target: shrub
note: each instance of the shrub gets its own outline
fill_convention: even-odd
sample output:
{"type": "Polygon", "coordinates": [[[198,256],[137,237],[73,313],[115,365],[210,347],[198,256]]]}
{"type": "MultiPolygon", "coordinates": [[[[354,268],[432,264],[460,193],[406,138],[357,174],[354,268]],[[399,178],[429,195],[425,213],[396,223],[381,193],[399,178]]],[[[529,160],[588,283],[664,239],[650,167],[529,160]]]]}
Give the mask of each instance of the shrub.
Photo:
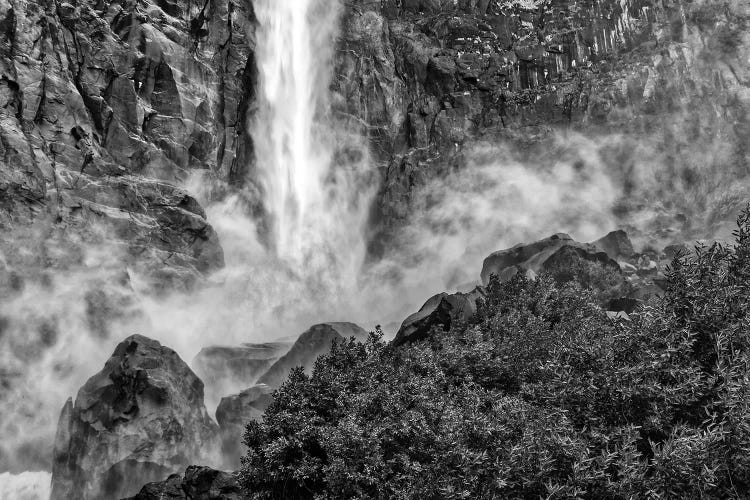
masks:
{"type": "Polygon", "coordinates": [[[530,282],[521,275],[504,284],[493,278],[475,319],[469,324],[453,325],[450,331],[435,330],[426,341],[396,348],[384,342],[377,330],[365,346],[352,341],[335,345],[329,354],[319,358],[310,377],[296,369],[275,395],[262,423],[249,423],[245,438],[249,451],[243,461],[242,480],[251,498],[610,498],[742,498],[750,494],[750,378],[748,374],[750,337],[750,211],[740,215],[734,246],[698,246],[692,255],[677,255],[667,274],[667,289],[662,299],[632,315],[632,321],[610,321],[598,306],[596,297],[575,282],[561,283],[549,275],[530,282]]]}

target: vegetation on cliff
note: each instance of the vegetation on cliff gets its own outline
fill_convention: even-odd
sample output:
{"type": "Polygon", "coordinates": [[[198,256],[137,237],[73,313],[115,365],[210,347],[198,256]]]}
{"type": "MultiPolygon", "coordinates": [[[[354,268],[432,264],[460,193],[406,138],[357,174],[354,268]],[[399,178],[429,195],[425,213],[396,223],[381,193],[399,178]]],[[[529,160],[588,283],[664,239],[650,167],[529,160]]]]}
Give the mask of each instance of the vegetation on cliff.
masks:
{"type": "Polygon", "coordinates": [[[533,282],[520,275],[504,284],[493,278],[478,316],[469,324],[453,325],[449,332],[436,331],[427,341],[395,348],[382,341],[377,331],[365,346],[354,342],[336,345],[329,355],[320,357],[311,377],[296,369],[278,392],[262,423],[249,423],[245,438],[249,451],[243,461],[242,481],[254,498],[737,498],[750,494],[750,379],[748,368],[750,361],[750,211],[741,215],[734,245],[698,246],[693,254],[676,256],[667,278],[667,291],[657,303],[644,307],[628,321],[610,321],[589,293],[574,282],[561,285],[545,275],[533,282]]]}

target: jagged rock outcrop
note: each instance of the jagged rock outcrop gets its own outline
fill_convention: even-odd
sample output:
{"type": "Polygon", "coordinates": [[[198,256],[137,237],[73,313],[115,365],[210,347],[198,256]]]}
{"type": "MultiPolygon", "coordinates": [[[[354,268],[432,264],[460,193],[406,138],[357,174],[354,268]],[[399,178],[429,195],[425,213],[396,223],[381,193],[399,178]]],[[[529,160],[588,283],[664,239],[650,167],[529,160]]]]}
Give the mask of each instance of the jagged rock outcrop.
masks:
{"type": "Polygon", "coordinates": [[[258,380],[258,384],[264,384],[274,388],[278,387],[288,376],[292,368],[300,366],[307,371],[311,370],[317,357],[329,351],[332,343],[336,341],[345,341],[352,337],[364,343],[368,337],[368,333],[356,324],[345,322],[333,322],[315,325],[300,335],[288,352],[272,365],[258,380]]]}
{"type": "Polygon", "coordinates": [[[556,161],[559,154],[550,140],[561,130],[575,130],[599,142],[605,152],[601,159],[629,198],[617,209],[624,220],[631,212],[647,211],[649,230],[711,226],[711,222],[733,214],[744,198],[740,193],[720,202],[700,189],[702,180],[729,186],[743,171],[748,157],[743,138],[750,129],[750,101],[747,97],[750,67],[746,62],[750,44],[743,34],[750,16],[747,0],[710,2],[679,0],[540,0],[382,1],[361,0],[347,3],[336,66],[336,108],[340,116],[369,136],[375,154],[385,166],[374,219],[385,233],[410,217],[414,193],[436,176],[465,167],[467,157],[480,145],[504,143],[498,153],[507,155],[519,149],[519,157],[537,165],[556,161]],[[660,163],[653,182],[640,178],[639,163],[653,161],[660,163]],[[642,205],[668,198],[670,202],[649,211],[642,205]]]}
{"type": "Polygon", "coordinates": [[[171,475],[165,480],[147,484],[134,496],[125,500],[240,500],[246,497],[243,493],[236,473],[218,471],[207,467],[191,466],[186,469],[184,475],[175,474],[171,475]]]}
{"type": "Polygon", "coordinates": [[[615,230],[602,237],[591,244],[604,251],[610,258],[616,260],[625,260],[632,259],[636,253],[632,243],[626,232],[622,230],[615,230]]]}
{"type": "Polygon", "coordinates": [[[464,322],[473,318],[477,311],[478,301],[484,297],[485,293],[483,287],[479,286],[468,293],[458,293],[452,294],[442,293],[432,297],[415,313],[405,319],[392,342],[395,345],[400,345],[425,338],[429,335],[433,328],[440,327],[448,331],[455,322],[464,322]]]}
{"type": "Polygon", "coordinates": [[[91,499],[120,498],[135,493],[140,484],[161,479],[191,463],[205,459],[212,451],[217,431],[216,425],[209,417],[203,402],[203,384],[175,352],[155,341],[139,335],[134,335],[120,343],[101,371],[89,379],[79,391],[74,402],[69,399],[62,411],[55,441],[52,483],[52,499],[91,499]]]}
{"type": "Polygon", "coordinates": [[[481,273],[482,283],[487,284],[491,275],[495,274],[503,281],[508,280],[520,270],[525,271],[530,270],[537,274],[561,267],[573,268],[573,261],[580,260],[592,262],[619,272],[621,267],[605,252],[594,245],[576,242],[567,234],[560,233],[531,244],[519,244],[509,249],[497,251],[487,257],[484,261],[481,273]]]}
{"type": "MultiPolygon", "coordinates": [[[[7,234],[40,220],[64,229],[80,245],[109,243],[125,262],[139,267],[158,286],[190,285],[204,274],[223,266],[222,249],[197,200],[175,186],[196,169],[227,181],[237,171],[246,170],[252,154],[252,143],[246,133],[245,113],[255,97],[254,18],[250,1],[221,0],[185,5],[159,0],[104,4],[88,1],[70,3],[45,1],[33,3],[0,0],[0,149],[0,228],[7,234]]],[[[15,241],[3,240],[1,250],[13,249],[15,241]]],[[[44,234],[37,234],[34,241],[44,240],[44,234]]]]}

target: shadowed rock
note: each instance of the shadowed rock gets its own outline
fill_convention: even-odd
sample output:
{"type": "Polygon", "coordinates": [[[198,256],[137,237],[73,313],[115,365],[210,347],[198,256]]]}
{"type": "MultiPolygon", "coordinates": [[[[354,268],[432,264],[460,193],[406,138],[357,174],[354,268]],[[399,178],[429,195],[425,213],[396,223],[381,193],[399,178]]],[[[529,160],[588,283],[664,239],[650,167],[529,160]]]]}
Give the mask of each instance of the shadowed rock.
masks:
{"type": "Polygon", "coordinates": [[[212,451],[217,429],[209,417],[203,402],[203,384],[175,352],[155,341],[135,334],[119,344],[101,371],[89,379],[79,391],[74,403],[70,398],[62,410],[55,439],[51,499],[82,499],[119,498],[134,494],[142,483],[161,479],[195,461],[203,459],[212,451]]]}
{"type": "Polygon", "coordinates": [[[176,474],[170,475],[166,480],[146,484],[136,495],[125,500],[238,500],[246,498],[242,493],[237,474],[219,471],[207,467],[189,466],[183,476],[176,474]]]}
{"type": "Polygon", "coordinates": [[[441,293],[430,298],[418,311],[405,319],[393,341],[394,346],[422,339],[428,336],[432,329],[440,326],[447,331],[455,321],[468,321],[475,315],[477,310],[478,300],[484,297],[485,293],[483,287],[476,287],[473,291],[466,293],[457,293],[453,294],[441,293]]]}
{"type": "Polygon", "coordinates": [[[610,258],[616,260],[628,260],[634,257],[636,253],[632,244],[626,232],[622,230],[617,230],[609,233],[607,235],[592,243],[593,245],[607,253],[610,258]]]}
{"type": "Polygon", "coordinates": [[[272,394],[273,389],[266,385],[260,384],[249,388],[239,393],[222,398],[216,411],[216,419],[219,424],[221,432],[221,448],[226,467],[237,468],[240,464],[240,457],[244,454],[245,450],[242,440],[246,424],[252,420],[260,421],[266,409],[273,400],[272,394]]]}
{"type": "Polygon", "coordinates": [[[344,341],[352,337],[362,342],[367,341],[368,333],[356,324],[344,322],[334,322],[315,325],[306,331],[298,338],[289,351],[271,366],[258,380],[258,384],[265,384],[274,388],[278,387],[288,376],[292,368],[302,366],[307,372],[311,371],[315,361],[319,355],[329,352],[331,345],[333,341],[344,341]]]}
{"type": "Polygon", "coordinates": [[[619,265],[608,254],[592,244],[580,243],[575,241],[568,234],[558,233],[548,238],[529,244],[519,244],[509,249],[494,252],[484,260],[481,276],[483,284],[487,284],[491,275],[495,274],[503,281],[507,281],[520,270],[531,270],[536,274],[570,264],[571,261],[580,260],[598,263],[613,270],[620,271],[619,265]]]}

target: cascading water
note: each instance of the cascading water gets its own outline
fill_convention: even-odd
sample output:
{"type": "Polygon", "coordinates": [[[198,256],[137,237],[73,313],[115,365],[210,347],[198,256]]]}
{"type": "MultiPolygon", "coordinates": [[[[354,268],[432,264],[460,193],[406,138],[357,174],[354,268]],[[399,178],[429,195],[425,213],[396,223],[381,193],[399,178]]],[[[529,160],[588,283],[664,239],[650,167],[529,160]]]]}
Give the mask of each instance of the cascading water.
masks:
{"type": "Polygon", "coordinates": [[[255,0],[255,9],[259,24],[257,55],[259,74],[259,109],[255,120],[253,138],[256,145],[258,171],[265,198],[265,205],[270,221],[270,244],[280,259],[298,262],[306,258],[306,253],[329,235],[326,227],[336,207],[328,203],[330,196],[327,190],[332,158],[326,126],[326,110],[328,103],[328,90],[332,69],[333,45],[340,8],[338,1],[324,0],[255,0]]]}

